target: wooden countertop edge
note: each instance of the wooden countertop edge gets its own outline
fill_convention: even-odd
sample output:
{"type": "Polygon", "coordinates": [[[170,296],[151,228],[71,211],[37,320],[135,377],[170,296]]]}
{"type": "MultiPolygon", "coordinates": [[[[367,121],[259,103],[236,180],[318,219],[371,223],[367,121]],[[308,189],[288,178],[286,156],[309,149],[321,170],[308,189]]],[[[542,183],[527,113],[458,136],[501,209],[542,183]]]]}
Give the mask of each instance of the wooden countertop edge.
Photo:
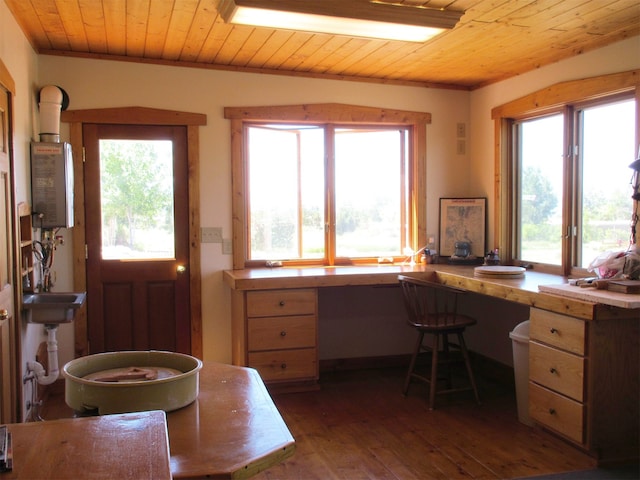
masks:
{"type": "Polygon", "coordinates": [[[398,275],[423,275],[429,272],[433,273],[435,269],[427,267],[417,267],[405,270],[384,271],[385,266],[369,272],[341,274],[335,275],[324,273],[320,273],[305,275],[296,275],[295,272],[304,272],[304,269],[273,270],[273,276],[246,277],[237,272],[247,272],[243,270],[223,270],[223,279],[225,284],[234,290],[251,290],[285,288],[306,288],[352,286],[391,285],[396,284],[398,275]],[[292,275],[282,275],[282,272],[290,272],[292,275]]]}
{"type": "Polygon", "coordinates": [[[448,272],[437,272],[437,277],[442,283],[462,288],[469,291],[526,305],[569,315],[587,320],[593,318],[595,303],[551,294],[520,289],[514,286],[504,285],[509,280],[495,281],[489,281],[482,279],[465,277],[448,272]]]}
{"type": "Polygon", "coordinates": [[[293,440],[280,447],[275,451],[267,454],[249,463],[245,463],[234,465],[227,471],[220,471],[216,472],[208,471],[191,471],[173,472],[173,479],[180,479],[182,480],[207,478],[212,479],[230,479],[237,480],[248,479],[269,468],[280,463],[293,455],[296,449],[296,442],[293,440]]]}
{"type": "Polygon", "coordinates": [[[291,441],[276,451],[262,457],[248,464],[243,465],[239,465],[231,472],[228,478],[235,479],[244,479],[249,478],[271,467],[280,463],[293,455],[296,449],[295,441],[291,441]]]}

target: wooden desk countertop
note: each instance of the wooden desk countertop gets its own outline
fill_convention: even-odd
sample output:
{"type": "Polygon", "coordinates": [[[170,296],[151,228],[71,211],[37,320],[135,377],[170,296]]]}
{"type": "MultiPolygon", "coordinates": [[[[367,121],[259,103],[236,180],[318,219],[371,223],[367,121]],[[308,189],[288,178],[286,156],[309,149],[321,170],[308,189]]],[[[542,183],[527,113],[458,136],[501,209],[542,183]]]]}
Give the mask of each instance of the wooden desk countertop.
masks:
{"type": "Polygon", "coordinates": [[[581,288],[580,296],[547,292],[540,292],[540,286],[559,286],[568,284],[568,277],[528,270],[522,279],[510,279],[479,277],[474,276],[474,266],[440,264],[423,265],[378,265],[323,267],[290,267],[231,270],[224,271],[223,276],[225,282],[231,289],[243,291],[265,289],[331,287],[362,285],[375,285],[396,284],[398,274],[427,277],[477,293],[531,306],[536,306],[560,313],[570,313],[575,316],[587,319],[592,317],[593,309],[595,304],[610,305],[624,309],[637,308],[637,296],[603,291],[584,292],[581,288]],[[610,302],[615,296],[615,303],[610,302]]]}
{"type": "Polygon", "coordinates": [[[224,281],[230,288],[238,290],[248,290],[286,288],[303,288],[360,285],[373,285],[396,284],[398,275],[444,277],[457,277],[471,279],[477,282],[487,281],[499,285],[515,288],[523,292],[538,293],[538,286],[542,284],[558,284],[567,282],[566,277],[532,271],[527,271],[523,279],[491,279],[474,277],[474,266],[449,265],[445,264],[411,265],[393,265],[383,264],[377,265],[322,267],[289,267],[228,270],[223,272],[224,281]]]}
{"type": "Polygon", "coordinates": [[[13,451],[13,470],[0,474],[1,480],[49,478],[78,480],[83,479],[171,479],[166,417],[164,411],[150,411],[124,414],[65,419],[7,425],[12,435],[13,451]]]}
{"type": "Polygon", "coordinates": [[[295,441],[268,393],[258,373],[254,369],[204,361],[199,377],[199,395],[193,404],[167,414],[171,459],[171,471],[174,478],[247,478],[291,456],[295,449],[295,441]]]}

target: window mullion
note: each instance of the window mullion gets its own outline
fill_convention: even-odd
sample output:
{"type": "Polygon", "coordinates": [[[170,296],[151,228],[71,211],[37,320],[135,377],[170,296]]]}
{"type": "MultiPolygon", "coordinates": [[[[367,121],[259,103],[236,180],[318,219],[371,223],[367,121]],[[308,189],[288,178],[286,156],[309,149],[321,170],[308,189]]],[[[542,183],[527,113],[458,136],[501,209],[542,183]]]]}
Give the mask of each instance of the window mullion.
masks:
{"type": "Polygon", "coordinates": [[[401,237],[402,243],[401,248],[402,252],[406,246],[411,246],[414,251],[420,247],[411,237],[411,229],[409,228],[410,218],[414,216],[414,209],[409,210],[407,204],[411,204],[412,200],[408,196],[408,183],[413,180],[415,173],[406,168],[407,164],[405,156],[406,152],[405,138],[403,130],[399,130],[400,140],[400,158],[401,166],[400,170],[401,196],[401,237]]]}
{"type": "Polygon", "coordinates": [[[335,126],[329,123],[325,128],[325,141],[324,145],[325,151],[325,245],[326,264],[331,266],[335,264],[336,250],[336,230],[335,191],[335,126]]]}
{"type": "Polygon", "coordinates": [[[582,133],[582,111],[574,108],[568,108],[568,113],[567,117],[571,122],[572,147],[571,152],[571,160],[573,169],[572,182],[573,191],[571,197],[573,199],[572,208],[572,218],[571,229],[573,234],[570,246],[571,250],[570,262],[565,271],[569,274],[573,273],[573,269],[582,265],[582,242],[584,238],[583,223],[583,209],[585,208],[583,202],[583,180],[584,176],[583,163],[584,145],[582,133]]]}
{"type": "Polygon", "coordinates": [[[302,184],[302,169],[301,136],[300,131],[296,131],[297,159],[297,213],[298,257],[302,258],[304,249],[303,218],[302,184]]]}
{"type": "Polygon", "coordinates": [[[579,172],[576,168],[575,159],[575,142],[573,124],[572,108],[568,106],[564,108],[563,116],[564,130],[564,144],[563,167],[564,177],[563,181],[562,216],[562,247],[561,266],[563,275],[567,275],[571,272],[571,268],[574,258],[575,229],[573,228],[576,224],[576,208],[578,204],[577,199],[576,182],[579,172]]]}

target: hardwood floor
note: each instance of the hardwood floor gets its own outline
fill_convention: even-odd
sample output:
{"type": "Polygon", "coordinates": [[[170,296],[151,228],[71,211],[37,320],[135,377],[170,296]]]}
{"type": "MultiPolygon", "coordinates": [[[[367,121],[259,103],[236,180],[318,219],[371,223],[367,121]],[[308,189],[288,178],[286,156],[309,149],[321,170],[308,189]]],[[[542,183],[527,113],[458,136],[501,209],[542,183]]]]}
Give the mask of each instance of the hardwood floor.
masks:
{"type": "MultiPolygon", "coordinates": [[[[590,457],[547,432],[525,426],[517,420],[516,398],[513,385],[495,382],[482,377],[478,378],[482,405],[476,405],[471,392],[439,398],[435,411],[428,410],[426,384],[413,383],[406,398],[401,394],[404,369],[389,368],[357,371],[325,372],[321,375],[321,390],[312,392],[273,394],[274,400],[296,440],[297,448],[293,456],[284,462],[253,477],[260,480],[297,479],[305,480],[354,479],[396,480],[461,479],[508,479],[538,475],[590,469],[596,464],[590,457]]],[[[42,410],[42,416],[47,419],[73,414],[64,404],[64,392],[54,391],[42,410]]]]}
{"type": "Polygon", "coordinates": [[[382,369],[350,372],[324,373],[321,377],[322,389],[317,392],[274,395],[274,400],[296,440],[297,450],[287,461],[260,474],[257,479],[422,479],[505,479],[593,468],[595,462],[585,454],[546,432],[528,427],[518,421],[514,387],[479,379],[482,405],[476,405],[471,392],[450,397],[440,397],[435,410],[430,412],[427,405],[427,389],[425,384],[412,384],[406,398],[401,393],[404,370],[382,369]]]}

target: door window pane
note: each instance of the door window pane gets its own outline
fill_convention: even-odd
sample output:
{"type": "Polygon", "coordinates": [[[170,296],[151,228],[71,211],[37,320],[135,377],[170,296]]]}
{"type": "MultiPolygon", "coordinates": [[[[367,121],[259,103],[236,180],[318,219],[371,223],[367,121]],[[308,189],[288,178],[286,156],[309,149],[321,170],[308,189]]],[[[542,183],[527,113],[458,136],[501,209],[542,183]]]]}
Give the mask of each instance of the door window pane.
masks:
{"type": "Polygon", "coordinates": [[[102,241],[102,259],[171,259],[175,257],[174,228],[173,182],[173,155],[172,142],[168,140],[141,140],[101,139],[99,143],[100,155],[100,178],[102,241]]]}
{"type": "Polygon", "coordinates": [[[635,116],[635,100],[621,102],[583,109],[581,113],[582,140],[581,151],[583,173],[581,202],[582,206],[580,266],[586,268],[599,254],[608,250],[621,250],[626,248],[630,239],[630,220],[632,208],[631,191],[628,187],[632,172],[628,165],[634,160],[635,116]]]}
{"type": "Polygon", "coordinates": [[[521,178],[518,202],[520,210],[520,221],[518,227],[519,251],[521,260],[558,265],[562,263],[562,207],[563,157],[563,115],[558,115],[522,122],[519,129],[520,147],[519,153],[521,178]]]}

